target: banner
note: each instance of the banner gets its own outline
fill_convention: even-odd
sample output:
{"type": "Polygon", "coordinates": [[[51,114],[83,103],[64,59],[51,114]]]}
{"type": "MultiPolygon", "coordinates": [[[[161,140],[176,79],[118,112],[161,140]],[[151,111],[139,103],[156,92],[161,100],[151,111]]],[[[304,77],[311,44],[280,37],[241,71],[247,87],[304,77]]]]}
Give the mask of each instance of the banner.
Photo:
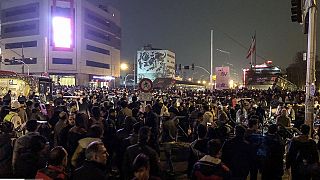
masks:
{"type": "Polygon", "coordinates": [[[229,67],[227,66],[223,67],[216,67],[215,71],[216,75],[216,89],[220,90],[225,89],[229,89],[229,85],[230,75],[229,67]]]}

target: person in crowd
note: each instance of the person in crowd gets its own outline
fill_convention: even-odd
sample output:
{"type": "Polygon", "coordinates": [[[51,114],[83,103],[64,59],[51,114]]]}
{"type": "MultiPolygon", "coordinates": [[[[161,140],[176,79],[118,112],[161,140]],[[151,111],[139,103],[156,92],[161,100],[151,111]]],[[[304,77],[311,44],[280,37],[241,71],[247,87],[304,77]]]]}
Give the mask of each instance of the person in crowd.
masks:
{"type": "Polygon", "coordinates": [[[151,132],[149,127],[143,127],[139,130],[138,143],[136,144],[128,147],[125,153],[123,162],[122,166],[123,168],[122,170],[123,174],[122,174],[124,179],[129,179],[133,178],[133,169],[132,165],[135,158],[141,153],[145,154],[146,155],[150,158],[150,175],[155,176],[159,176],[160,170],[160,162],[159,157],[156,151],[147,145],[150,138],[151,132]]]}
{"type": "Polygon", "coordinates": [[[90,179],[99,180],[106,180],[108,179],[106,170],[107,170],[106,166],[106,162],[109,155],[104,145],[101,141],[93,141],[86,147],[85,152],[85,160],[82,166],[75,170],[75,171],[72,176],[72,179],[77,180],[86,180],[90,179]]]}
{"type": "Polygon", "coordinates": [[[103,127],[103,122],[104,120],[102,116],[101,118],[101,111],[100,107],[96,106],[93,106],[91,111],[92,113],[91,119],[90,117],[88,124],[88,127],[90,127],[95,124],[96,124],[102,127],[103,129],[104,125],[103,127]]]}
{"type": "Polygon", "coordinates": [[[37,131],[38,127],[38,124],[36,120],[30,120],[26,122],[26,126],[25,126],[27,131],[26,134],[18,138],[15,142],[13,151],[12,164],[14,168],[16,164],[16,161],[20,156],[23,153],[28,149],[30,145],[30,141],[31,137],[35,136],[40,135],[37,131]]]}
{"type": "Polygon", "coordinates": [[[20,107],[18,111],[18,114],[21,120],[22,125],[23,124],[26,123],[29,119],[28,120],[27,114],[25,108],[25,102],[21,103],[19,102],[21,106],[20,107]]]}
{"type": "Polygon", "coordinates": [[[206,138],[207,131],[207,127],[201,124],[199,124],[199,125],[197,128],[197,132],[198,138],[190,144],[190,153],[188,161],[188,173],[189,177],[191,176],[191,172],[193,167],[195,163],[203,157],[207,152],[207,144],[208,140],[206,138]]]}
{"type": "Polygon", "coordinates": [[[248,127],[246,131],[245,138],[251,145],[253,149],[253,154],[252,159],[253,161],[250,168],[250,180],[257,180],[258,170],[261,169],[261,160],[259,154],[259,148],[263,142],[264,139],[263,136],[259,130],[258,119],[258,117],[254,117],[248,120],[248,127]]]}
{"type": "Polygon", "coordinates": [[[3,104],[7,106],[9,106],[11,102],[11,90],[8,90],[7,94],[4,96],[3,97],[3,104]]]}
{"type": "Polygon", "coordinates": [[[291,121],[287,114],[287,111],[284,107],[281,111],[281,113],[277,118],[276,120],[277,124],[287,128],[291,127],[291,121]]]}
{"type": "Polygon", "coordinates": [[[162,119],[162,132],[161,141],[164,147],[165,154],[166,158],[167,164],[169,168],[168,174],[172,175],[174,174],[174,170],[173,163],[171,158],[172,154],[171,149],[172,149],[171,144],[175,142],[176,141],[177,133],[178,129],[177,128],[179,121],[174,113],[170,112],[172,113],[164,114],[164,115],[162,119]]]}
{"type": "Polygon", "coordinates": [[[59,113],[59,120],[54,127],[54,146],[57,146],[61,144],[61,140],[59,136],[62,129],[67,126],[67,125],[66,121],[67,123],[68,116],[66,112],[63,111],[59,113]]]}
{"type": "Polygon", "coordinates": [[[287,111],[288,113],[288,117],[290,118],[291,122],[294,122],[295,120],[295,112],[291,104],[289,104],[287,105],[288,109],[287,111]]]}
{"type": "Polygon", "coordinates": [[[8,114],[4,117],[4,121],[10,122],[13,123],[14,127],[14,129],[18,130],[19,129],[20,131],[22,123],[22,122],[20,117],[18,113],[19,109],[21,106],[19,102],[17,101],[13,101],[11,104],[11,108],[9,114],[8,114]]]}
{"type": "Polygon", "coordinates": [[[203,118],[203,121],[200,123],[206,126],[209,125],[211,126],[213,123],[214,117],[211,111],[210,112],[210,107],[208,105],[204,105],[203,107],[204,111],[203,118]]]}
{"type": "Polygon", "coordinates": [[[254,157],[254,152],[250,144],[244,139],[245,137],[245,133],[246,129],[241,125],[237,125],[235,128],[235,137],[225,142],[225,143],[222,150],[222,160],[230,169],[232,173],[232,178],[240,180],[246,180],[247,176],[248,176],[250,168],[252,164],[252,157],[254,157]]]}
{"type": "Polygon", "coordinates": [[[133,180],[160,180],[160,177],[150,176],[150,164],[149,159],[146,155],[141,153],[135,159],[133,163],[133,166],[134,176],[133,180]]]}
{"type": "Polygon", "coordinates": [[[207,145],[207,151],[206,155],[199,160],[193,167],[191,179],[193,180],[212,179],[222,179],[226,180],[231,179],[231,173],[230,169],[226,166],[220,158],[221,156],[221,152],[222,144],[220,140],[210,140],[207,145]]]}
{"type": "Polygon", "coordinates": [[[40,135],[36,135],[31,137],[29,142],[30,144],[29,148],[19,156],[19,157],[16,161],[14,169],[14,177],[17,178],[22,178],[31,179],[35,178],[36,174],[38,170],[44,168],[46,165],[48,150],[49,143],[47,141],[44,137],[40,135]]]}
{"type": "Polygon", "coordinates": [[[87,132],[85,128],[85,119],[87,115],[84,113],[77,113],[75,117],[75,126],[72,127],[69,131],[67,137],[67,147],[68,154],[69,154],[73,155],[78,145],[78,141],[86,137],[87,132]]]}
{"type": "Polygon", "coordinates": [[[262,165],[261,171],[262,171],[261,179],[264,180],[282,180],[282,177],[284,173],[283,167],[284,167],[283,159],[284,159],[285,148],[285,144],[281,138],[277,134],[278,129],[277,125],[273,124],[268,127],[268,131],[266,136],[265,139],[264,145],[265,145],[266,156],[262,165]]]}
{"type": "Polygon", "coordinates": [[[241,104],[240,103],[240,108],[236,113],[236,121],[237,123],[246,124],[247,122],[248,117],[250,109],[250,105],[249,102],[241,100],[240,102],[241,104]]]}
{"type": "Polygon", "coordinates": [[[145,108],[145,123],[144,125],[149,127],[151,130],[151,135],[149,143],[150,147],[154,149],[158,154],[160,154],[159,139],[159,119],[157,115],[152,111],[152,108],[150,104],[148,104],[145,108]]]}
{"type": "Polygon", "coordinates": [[[13,129],[14,127],[12,123],[10,122],[0,122],[0,177],[3,178],[11,178],[13,174],[12,165],[12,158],[13,150],[11,138],[13,137],[13,129]]]}
{"type": "Polygon", "coordinates": [[[98,125],[92,125],[89,130],[88,133],[88,137],[81,139],[78,142],[79,145],[77,147],[73,155],[71,161],[71,165],[72,163],[73,167],[80,167],[84,160],[84,153],[85,149],[91,142],[98,141],[102,141],[101,139],[103,135],[103,129],[98,125]]]}
{"type": "Polygon", "coordinates": [[[310,125],[302,124],[300,130],[302,134],[296,137],[294,137],[290,143],[289,149],[286,158],[286,169],[288,173],[290,168],[291,168],[291,174],[292,180],[309,180],[312,178],[311,167],[319,162],[319,157],[316,144],[315,141],[309,138],[310,129],[310,125]]]}
{"type": "Polygon", "coordinates": [[[68,154],[66,150],[62,147],[60,146],[56,146],[58,147],[55,147],[50,151],[48,159],[48,163],[47,167],[44,168],[39,170],[38,171],[35,177],[35,179],[50,180],[57,180],[55,179],[63,180],[67,180],[68,178],[68,176],[65,169],[67,166],[67,160],[68,154]]]}
{"type": "Polygon", "coordinates": [[[67,149],[68,145],[68,133],[70,130],[70,129],[74,127],[75,123],[75,118],[76,114],[74,113],[70,113],[68,117],[68,119],[69,120],[65,121],[66,125],[64,128],[62,128],[58,136],[59,136],[60,142],[60,144],[58,144],[66,149],[67,149]]]}

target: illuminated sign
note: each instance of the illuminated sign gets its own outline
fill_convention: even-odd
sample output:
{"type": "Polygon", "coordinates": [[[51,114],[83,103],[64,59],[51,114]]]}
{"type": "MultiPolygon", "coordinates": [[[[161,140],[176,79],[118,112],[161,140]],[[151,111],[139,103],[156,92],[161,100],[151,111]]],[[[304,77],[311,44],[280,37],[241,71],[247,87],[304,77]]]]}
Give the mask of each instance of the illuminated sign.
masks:
{"type": "Polygon", "coordinates": [[[72,35],[71,20],[70,18],[55,16],[57,17],[53,17],[52,20],[53,36],[54,46],[58,48],[71,48],[72,42],[72,35]]]}

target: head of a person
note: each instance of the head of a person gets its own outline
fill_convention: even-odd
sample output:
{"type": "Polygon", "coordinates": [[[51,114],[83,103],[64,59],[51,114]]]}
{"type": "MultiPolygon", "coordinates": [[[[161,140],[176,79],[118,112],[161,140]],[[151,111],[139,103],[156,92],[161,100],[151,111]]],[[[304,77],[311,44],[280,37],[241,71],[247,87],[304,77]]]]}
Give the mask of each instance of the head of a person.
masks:
{"type": "Polygon", "coordinates": [[[150,128],[146,126],[142,127],[141,127],[139,131],[138,137],[138,141],[141,143],[147,143],[149,141],[151,133],[150,128]]]}
{"type": "Polygon", "coordinates": [[[235,136],[239,138],[244,138],[244,136],[246,131],[245,127],[241,125],[237,125],[235,128],[235,136]]]}
{"type": "Polygon", "coordinates": [[[284,107],[281,111],[281,115],[284,116],[286,116],[287,115],[287,111],[284,107]]]}
{"type": "Polygon", "coordinates": [[[32,107],[33,103],[31,100],[27,100],[29,101],[26,101],[26,106],[28,107],[32,107]]]}
{"type": "Polygon", "coordinates": [[[214,139],[210,140],[207,144],[208,154],[209,155],[213,157],[220,157],[221,153],[222,144],[220,140],[218,139],[214,139]]]}
{"type": "Polygon", "coordinates": [[[68,125],[72,125],[72,127],[75,123],[75,118],[76,114],[74,113],[70,113],[68,117],[67,125],[68,123],[68,125]]]}
{"type": "Polygon", "coordinates": [[[32,153],[38,154],[42,152],[46,147],[47,143],[47,139],[44,137],[40,135],[35,135],[37,136],[32,136],[30,139],[29,148],[32,153]]]}
{"type": "Polygon", "coordinates": [[[68,155],[67,151],[61,146],[56,146],[58,147],[55,147],[50,151],[48,159],[48,164],[54,166],[60,166],[65,167],[67,166],[67,162],[68,158],[67,160],[68,155]]]}
{"type": "Polygon", "coordinates": [[[67,113],[63,111],[59,113],[59,119],[64,120],[64,121],[67,120],[67,113]]]}
{"type": "Polygon", "coordinates": [[[77,113],[75,117],[75,126],[84,128],[85,126],[85,114],[83,113],[77,113]]]}
{"type": "Polygon", "coordinates": [[[300,130],[303,135],[309,135],[310,130],[310,126],[306,124],[302,124],[300,127],[300,130]]]}
{"type": "Polygon", "coordinates": [[[278,126],[275,124],[271,124],[273,125],[268,126],[268,134],[276,134],[278,131],[278,126]]]}
{"type": "Polygon", "coordinates": [[[91,111],[92,111],[92,113],[93,117],[98,118],[101,116],[101,111],[100,107],[96,106],[94,106],[91,111]]]}
{"type": "Polygon", "coordinates": [[[136,122],[134,118],[132,117],[127,116],[124,121],[124,128],[127,130],[131,131],[133,128],[133,126],[135,123],[136,122]]]}
{"type": "Polygon", "coordinates": [[[137,180],[145,180],[149,179],[149,175],[150,167],[149,159],[146,155],[141,153],[142,154],[136,155],[138,156],[134,159],[133,166],[134,175],[137,180]]]}
{"type": "Polygon", "coordinates": [[[249,119],[248,123],[248,127],[251,129],[257,129],[258,127],[258,119],[254,118],[250,118],[252,119],[249,119]]]}
{"type": "Polygon", "coordinates": [[[114,117],[118,116],[117,115],[116,110],[114,109],[109,109],[109,116],[114,117]]]}
{"type": "Polygon", "coordinates": [[[209,105],[206,105],[206,103],[203,107],[204,111],[209,111],[210,109],[209,105]]]}
{"type": "Polygon", "coordinates": [[[8,94],[11,94],[11,90],[8,90],[8,94]]]}
{"type": "Polygon", "coordinates": [[[132,95],[132,101],[135,102],[139,99],[136,98],[138,97],[134,95],[133,97],[132,95]]]}
{"type": "Polygon", "coordinates": [[[145,112],[147,112],[147,113],[153,110],[152,109],[152,108],[150,104],[148,104],[145,108],[145,112]]]}
{"type": "Polygon", "coordinates": [[[17,101],[16,100],[12,102],[11,105],[11,111],[18,111],[21,106],[21,104],[17,101]]]}
{"type": "Polygon", "coordinates": [[[103,128],[100,126],[96,124],[94,125],[93,125],[89,128],[88,132],[88,136],[94,138],[101,138],[103,134],[103,128]]]}
{"type": "Polygon", "coordinates": [[[0,122],[0,134],[9,134],[13,132],[14,127],[13,123],[5,121],[4,122],[0,122]]]}
{"type": "Polygon", "coordinates": [[[95,141],[91,143],[87,146],[87,147],[85,151],[85,156],[87,161],[93,161],[102,164],[106,165],[107,158],[109,154],[108,154],[107,150],[104,145],[101,141],[95,141]]]}
{"type": "Polygon", "coordinates": [[[38,127],[38,123],[37,120],[30,120],[26,122],[26,130],[29,132],[35,132],[36,131],[38,127]]]}
{"type": "Polygon", "coordinates": [[[207,133],[207,127],[201,124],[199,124],[197,128],[198,138],[202,139],[205,138],[205,137],[207,133]]]}
{"type": "Polygon", "coordinates": [[[127,101],[123,100],[123,102],[122,100],[120,104],[122,108],[126,108],[128,105],[127,101]]]}

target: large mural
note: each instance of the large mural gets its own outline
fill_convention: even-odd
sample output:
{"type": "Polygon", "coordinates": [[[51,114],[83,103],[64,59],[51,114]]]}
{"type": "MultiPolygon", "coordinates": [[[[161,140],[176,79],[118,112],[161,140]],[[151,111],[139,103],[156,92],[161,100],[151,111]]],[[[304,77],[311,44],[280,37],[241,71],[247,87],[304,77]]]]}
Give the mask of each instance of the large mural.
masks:
{"type": "Polygon", "coordinates": [[[137,54],[137,75],[138,75],[137,79],[139,83],[140,79],[147,78],[151,79],[153,81],[157,78],[161,77],[164,78],[174,77],[175,75],[175,60],[174,53],[171,52],[167,50],[146,50],[142,51],[138,51],[137,54]]]}

